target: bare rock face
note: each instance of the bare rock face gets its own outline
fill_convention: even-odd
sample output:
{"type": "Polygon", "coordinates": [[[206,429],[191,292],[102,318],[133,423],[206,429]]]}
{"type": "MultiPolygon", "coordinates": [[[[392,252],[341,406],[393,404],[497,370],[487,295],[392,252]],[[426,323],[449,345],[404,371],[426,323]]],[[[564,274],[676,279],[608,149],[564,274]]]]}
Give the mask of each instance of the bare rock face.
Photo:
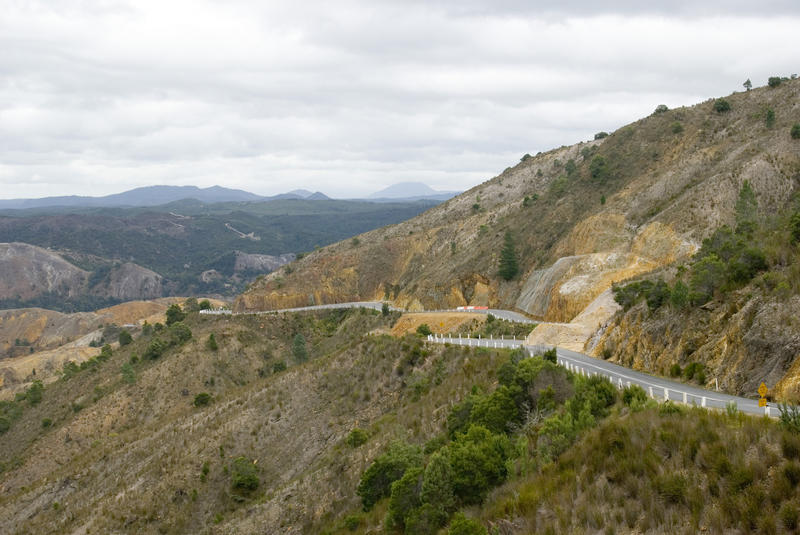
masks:
{"type": "Polygon", "coordinates": [[[22,243],[2,243],[0,247],[0,299],[31,299],[46,293],[55,293],[69,298],[81,294],[88,276],[87,272],[71,264],[56,254],[42,248],[22,243]]]}
{"type": "Polygon", "coordinates": [[[107,280],[102,284],[92,289],[95,294],[124,301],[136,299],[150,299],[159,297],[163,295],[162,276],[148,269],[133,263],[128,262],[115,266],[110,272],[107,280]]]}
{"type": "Polygon", "coordinates": [[[54,311],[37,308],[0,310],[0,358],[26,354],[35,351],[59,347],[101,326],[105,320],[104,316],[93,312],[66,314],[54,311]]]}
{"type": "Polygon", "coordinates": [[[234,268],[234,272],[241,272],[246,271],[267,273],[275,270],[284,265],[289,263],[294,260],[296,255],[292,253],[284,254],[277,256],[258,254],[252,254],[236,251],[234,268]]]}

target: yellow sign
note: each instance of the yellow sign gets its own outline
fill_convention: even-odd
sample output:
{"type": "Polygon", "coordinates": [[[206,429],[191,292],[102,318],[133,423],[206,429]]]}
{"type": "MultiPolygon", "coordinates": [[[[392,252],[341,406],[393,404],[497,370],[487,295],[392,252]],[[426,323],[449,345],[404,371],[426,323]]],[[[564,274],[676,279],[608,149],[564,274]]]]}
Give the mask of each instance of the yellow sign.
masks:
{"type": "Polygon", "coordinates": [[[759,399],[759,407],[765,407],[767,406],[767,402],[766,398],[763,398],[763,397],[759,399]]]}
{"type": "Polygon", "coordinates": [[[758,388],[758,393],[762,398],[765,397],[768,391],[767,387],[763,381],[758,388]]]}

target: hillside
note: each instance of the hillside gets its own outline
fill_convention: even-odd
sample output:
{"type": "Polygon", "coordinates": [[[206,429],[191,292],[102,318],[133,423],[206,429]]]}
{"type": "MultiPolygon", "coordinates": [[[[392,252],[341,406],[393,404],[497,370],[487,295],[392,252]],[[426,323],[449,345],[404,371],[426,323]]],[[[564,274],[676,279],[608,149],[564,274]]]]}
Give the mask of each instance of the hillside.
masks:
{"type": "Polygon", "coordinates": [[[9,267],[0,271],[0,309],[36,306],[66,311],[88,310],[130,299],[148,299],[165,295],[210,294],[233,296],[258,275],[271,271],[293,259],[294,255],[380,226],[405,220],[433,206],[435,202],[398,202],[386,204],[350,201],[285,199],[266,202],[238,202],[206,204],[199,201],[185,200],[156,207],[136,208],[41,208],[19,211],[9,210],[0,215],[0,240],[15,243],[3,246],[0,258],[9,267]]]}
{"type": "Polygon", "coordinates": [[[771,422],[737,415],[713,415],[645,401],[643,391],[629,390],[622,396],[604,380],[585,380],[539,357],[520,361],[518,352],[421,344],[419,337],[386,335],[397,316],[362,310],[258,316],[204,317],[194,314],[162,330],[143,334],[129,346],[102,352],[82,367],[66,367],[62,378],[41,388],[34,385],[12,402],[0,402],[0,515],[6,533],[436,533],[438,526],[497,527],[503,534],[605,530],[642,533],[695,532],[702,527],[717,533],[773,522],[773,533],[790,533],[794,502],[798,497],[800,434],[771,422]]]}
{"type": "MultiPolygon", "coordinates": [[[[792,125],[800,121],[800,82],[791,79],[774,88],[765,87],[724,97],[731,109],[716,112],[714,99],[690,107],[662,110],[592,141],[522,158],[521,162],[491,180],[404,223],[366,233],[355,240],[328,246],[257,282],[236,300],[236,310],[261,310],[314,303],[385,299],[410,309],[434,309],[468,304],[517,309],[552,324],[534,330],[531,343],[555,343],[579,350],[619,308],[610,292],[612,284],[686,262],[721,225],[733,225],[736,200],[745,181],[752,186],[761,217],[785,211],[800,184],[800,142],[788,135],[792,125]],[[518,257],[519,273],[508,281],[497,274],[505,235],[509,234],[518,257]],[[766,110],[774,111],[773,124],[766,125],[766,110]]],[[[771,388],[787,373],[796,354],[765,370],[762,350],[724,361],[729,373],[748,376],[747,381],[721,381],[730,391],[752,393],[752,387],[769,378],[771,388]]],[[[637,366],[656,372],[664,369],[639,352],[637,366]]],[[[632,335],[627,329],[617,331],[622,338],[632,335]]],[[[662,345],[660,333],[651,342],[662,345]]],[[[634,339],[626,347],[637,347],[634,339]]]]}

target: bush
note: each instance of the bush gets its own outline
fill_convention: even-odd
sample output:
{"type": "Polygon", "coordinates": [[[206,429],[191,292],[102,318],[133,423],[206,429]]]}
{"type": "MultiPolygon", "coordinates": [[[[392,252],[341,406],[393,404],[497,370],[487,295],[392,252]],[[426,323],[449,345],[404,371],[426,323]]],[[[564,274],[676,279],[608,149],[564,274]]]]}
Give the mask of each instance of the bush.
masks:
{"type": "Polygon", "coordinates": [[[359,428],[354,428],[348,435],[345,440],[345,443],[349,446],[354,448],[362,445],[367,442],[368,438],[367,432],[359,428]]]}
{"type": "Polygon", "coordinates": [[[292,352],[295,360],[299,363],[305,362],[308,358],[308,354],[306,346],[306,339],[301,333],[297,333],[293,339],[292,348],[292,352]]]}
{"type": "Polygon", "coordinates": [[[215,339],[215,337],[213,333],[211,333],[206,343],[206,347],[210,350],[213,351],[217,351],[218,349],[218,345],[215,339]]]}
{"type": "Polygon", "coordinates": [[[599,132],[594,135],[594,139],[597,140],[602,139],[608,137],[609,134],[607,132],[603,131],[599,132]]]}
{"type": "Polygon", "coordinates": [[[252,461],[244,457],[239,457],[233,460],[231,474],[232,472],[232,486],[234,490],[239,490],[248,492],[257,489],[260,483],[256,466],[252,461]]]}
{"type": "Polygon", "coordinates": [[[487,530],[478,522],[465,516],[463,513],[458,513],[453,517],[448,530],[448,535],[487,535],[487,530]]]}
{"type": "Polygon", "coordinates": [[[688,484],[686,480],[683,476],[676,474],[667,474],[656,477],[655,486],[659,494],[669,502],[677,504],[685,502],[688,484]]]}
{"type": "Polygon", "coordinates": [[[181,322],[174,322],[169,328],[167,332],[170,339],[171,345],[180,345],[186,342],[192,338],[192,333],[188,326],[181,322]]]}
{"type": "Polygon", "coordinates": [[[9,430],[11,426],[11,423],[9,419],[4,417],[0,417],[0,435],[3,434],[9,430]]]}
{"type": "Polygon", "coordinates": [[[125,346],[130,344],[133,340],[132,335],[128,331],[123,329],[118,336],[118,341],[120,346],[125,346]]]}
{"type": "Polygon", "coordinates": [[[207,299],[203,299],[205,300],[201,300],[198,304],[198,310],[210,310],[212,307],[210,301],[207,299]]]}
{"type": "Polygon", "coordinates": [[[211,396],[208,392],[203,392],[196,395],[193,403],[195,407],[201,407],[209,405],[211,401],[211,396]]]}
{"type": "Polygon", "coordinates": [[[646,403],[647,399],[647,395],[644,389],[638,385],[632,385],[624,389],[622,397],[624,405],[631,407],[640,407],[646,403]]]}
{"type": "Polygon", "coordinates": [[[713,106],[714,110],[718,113],[722,113],[727,112],[731,110],[731,104],[726,100],[721,98],[715,100],[713,106]]]}
{"type": "Polygon", "coordinates": [[[40,380],[36,380],[25,392],[25,398],[30,405],[35,405],[41,402],[43,395],[44,388],[43,384],[40,380]]]}
{"type": "Polygon", "coordinates": [[[387,452],[377,458],[362,475],[356,492],[361,498],[364,510],[369,511],[380,499],[389,495],[391,490],[391,484],[403,477],[407,469],[422,465],[423,457],[419,448],[402,442],[393,443],[387,452]]]}
{"type": "Polygon", "coordinates": [[[683,371],[679,363],[675,363],[670,367],[670,371],[669,373],[670,377],[676,378],[681,376],[683,371]]]}
{"type": "Polygon", "coordinates": [[[792,139],[800,139],[800,123],[795,123],[792,127],[790,131],[790,134],[792,139]]]}
{"type": "Polygon", "coordinates": [[[772,128],[774,125],[776,118],[775,113],[773,109],[770,108],[766,110],[765,117],[765,124],[767,128],[772,128]]]}
{"type": "Polygon", "coordinates": [[[670,109],[664,104],[659,104],[655,109],[654,114],[659,114],[667,112],[670,109]]]}
{"type": "Polygon", "coordinates": [[[136,381],[136,375],[131,363],[127,362],[121,367],[121,371],[122,377],[125,383],[130,384],[134,384],[136,381]]]}
{"type": "Polygon", "coordinates": [[[274,362],[272,369],[273,373],[278,373],[287,369],[287,365],[286,365],[285,361],[279,361],[275,363],[274,362]]]}
{"type": "Polygon", "coordinates": [[[609,173],[608,164],[606,160],[603,156],[598,155],[593,157],[591,161],[589,166],[591,177],[602,182],[608,177],[609,173]]]}
{"type": "Polygon", "coordinates": [[[186,315],[178,304],[173,304],[167,309],[166,314],[166,325],[169,326],[175,323],[185,320],[186,315]]]}
{"type": "Polygon", "coordinates": [[[772,76],[768,78],[768,85],[770,88],[774,88],[779,86],[782,82],[783,81],[781,77],[777,76],[772,76]]]}
{"type": "Polygon", "coordinates": [[[43,420],[42,418],[41,424],[42,428],[48,428],[52,426],[52,419],[48,418],[44,418],[43,420]]]}
{"type": "Polygon", "coordinates": [[[780,414],[779,418],[780,424],[783,428],[793,433],[800,433],[800,407],[781,403],[778,405],[780,414]]]}
{"type": "Polygon", "coordinates": [[[682,133],[684,130],[683,126],[680,122],[676,121],[671,124],[670,128],[672,133],[674,134],[678,134],[682,133]]]}
{"type": "Polygon", "coordinates": [[[552,348],[546,351],[541,355],[543,360],[548,361],[553,363],[557,363],[557,352],[556,348],[552,348]]]}
{"type": "Polygon", "coordinates": [[[792,531],[796,529],[798,525],[798,517],[799,515],[797,506],[791,503],[784,503],[778,514],[779,518],[785,529],[792,531]]]}
{"type": "Polygon", "coordinates": [[[421,323],[416,329],[416,333],[423,336],[427,336],[432,334],[432,332],[428,324],[426,323],[421,323]]]}

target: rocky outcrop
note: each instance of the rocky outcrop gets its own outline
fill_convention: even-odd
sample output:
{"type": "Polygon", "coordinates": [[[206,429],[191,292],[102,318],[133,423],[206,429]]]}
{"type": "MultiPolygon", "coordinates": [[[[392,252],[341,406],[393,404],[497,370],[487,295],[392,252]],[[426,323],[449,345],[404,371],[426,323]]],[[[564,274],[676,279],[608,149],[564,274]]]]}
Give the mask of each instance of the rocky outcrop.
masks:
{"type": "Polygon", "coordinates": [[[252,254],[236,251],[235,255],[234,272],[243,272],[245,271],[267,273],[273,271],[278,268],[293,261],[296,256],[293,252],[277,256],[260,254],[252,254]]]}
{"type": "Polygon", "coordinates": [[[608,356],[613,361],[644,371],[666,375],[674,363],[683,367],[695,361],[706,366],[707,383],[728,392],[754,396],[761,381],[766,383],[772,396],[782,399],[800,401],[800,326],[800,295],[782,301],[762,295],[758,287],[748,286],[724,303],[715,303],[678,313],[666,306],[652,313],[643,302],[618,315],[594,335],[586,347],[596,357],[608,356]]]}
{"type": "Polygon", "coordinates": [[[91,289],[93,294],[122,301],[137,299],[153,299],[163,295],[163,277],[153,271],[130,262],[126,262],[113,267],[105,281],[91,289]]]}
{"type": "Polygon", "coordinates": [[[22,243],[0,243],[0,299],[28,300],[47,293],[57,294],[67,297],[75,297],[83,291],[88,276],[87,272],[71,264],[56,254],[45,249],[22,243]]]}

